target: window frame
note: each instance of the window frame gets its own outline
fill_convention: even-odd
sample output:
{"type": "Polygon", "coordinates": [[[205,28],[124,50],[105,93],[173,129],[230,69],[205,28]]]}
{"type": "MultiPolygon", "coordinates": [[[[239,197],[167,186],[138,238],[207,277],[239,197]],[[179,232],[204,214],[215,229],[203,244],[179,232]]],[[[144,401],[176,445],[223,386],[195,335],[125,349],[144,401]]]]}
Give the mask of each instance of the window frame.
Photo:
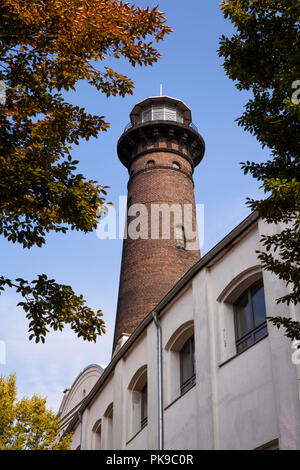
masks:
{"type": "MultiPolygon", "coordinates": [[[[236,353],[240,354],[250,347],[255,344],[263,338],[268,335],[267,325],[267,321],[265,316],[265,321],[255,327],[255,319],[253,307],[253,301],[252,290],[256,287],[260,285],[264,293],[264,288],[263,279],[259,279],[244,290],[233,305],[234,309],[234,323],[235,337],[236,353]],[[250,309],[251,327],[243,336],[238,337],[238,305],[242,299],[247,293],[248,299],[248,304],[250,309]],[[258,339],[255,339],[255,335],[266,327],[266,333],[258,339]],[[250,344],[246,345],[243,349],[239,350],[240,345],[250,338],[251,340],[250,344]]],[[[264,297],[264,303],[265,301],[265,295],[264,297]]],[[[266,306],[265,309],[266,312],[266,306]]]]}
{"type": "MultiPolygon", "coordinates": [[[[114,402],[111,402],[107,407],[105,413],[104,411],[105,425],[104,429],[105,437],[105,449],[108,450],[112,450],[114,446],[114,402]]],[[[103,439],[103,437],[100,438],[103,439]]]]}
{"type": "Polygon", "coordinates": [[[102,419],[98,419],[95,423],[92,429],[92,430],[94,437],[94,446],[95,450],[102,450],[102,442],[103,430],[103,426],[102,419]]]}
{"type": "Polygon", "coordinates": [[[138,123],[143,123],[152,121],[157,120],[163,120],[176,122],[183,123],[184,120],[183,115],[175,106],[163,104],[157,105],[153,104],[144,108],[141,112],[138,123]]]}
{"type": "Polygon", "coordinates": [[[127,411],[128,415],[128,419],[127,438],[130,440],[148,424],[148,367],[146,363],[138,369],[132,377],[129,383],[127,388],[129,395],[128,406],[127,411]],[[145,408],[145,402],[147,407],[145,408]]]}

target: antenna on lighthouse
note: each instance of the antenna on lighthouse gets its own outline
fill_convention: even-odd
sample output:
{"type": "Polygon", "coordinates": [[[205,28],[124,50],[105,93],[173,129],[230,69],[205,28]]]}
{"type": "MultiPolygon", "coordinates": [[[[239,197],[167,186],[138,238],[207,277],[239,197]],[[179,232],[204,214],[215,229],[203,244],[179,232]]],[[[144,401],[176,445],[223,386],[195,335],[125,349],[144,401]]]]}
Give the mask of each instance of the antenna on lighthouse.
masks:
{"type": "Polygon", "coordinates": [[[162,96],[162,92],[163,88],[161,87],[163,87],[161,83],[160,85],[160,96],[162,96]]]}

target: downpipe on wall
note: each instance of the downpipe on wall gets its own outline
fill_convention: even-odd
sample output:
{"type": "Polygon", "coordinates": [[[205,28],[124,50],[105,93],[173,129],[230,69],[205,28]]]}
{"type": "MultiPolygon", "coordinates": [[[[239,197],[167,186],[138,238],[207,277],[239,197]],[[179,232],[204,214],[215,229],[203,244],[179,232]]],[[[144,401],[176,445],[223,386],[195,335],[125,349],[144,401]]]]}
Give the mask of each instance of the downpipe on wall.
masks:
{"type": "Polygon", "coordinates": [[[164,450],[164,423],[163,402],[163,373],[162,350],[162,332],[161,325],[157,317],[157,312],[152,311],[152,315],[157,329],[157,361],[158,383],[158,450],[164,450]]]}

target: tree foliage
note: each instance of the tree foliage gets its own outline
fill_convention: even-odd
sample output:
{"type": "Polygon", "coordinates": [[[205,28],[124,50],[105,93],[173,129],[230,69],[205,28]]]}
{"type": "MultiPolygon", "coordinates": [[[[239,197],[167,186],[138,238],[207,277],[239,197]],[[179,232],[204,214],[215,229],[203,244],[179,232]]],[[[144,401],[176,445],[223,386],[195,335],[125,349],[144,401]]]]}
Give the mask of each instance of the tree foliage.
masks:
{"type": "MultiPolygon", "coordinates": [[[[105,208],[106,187],[93,180],[88,180],[76,170],[78,161],[71,159],[72,145],[78,145],[80,140],[98,136],[99,132],[108,130],[109,125],[103,117],[89,114],[85,109],[67,102],[64,92],[76,89],[76,84],[82,79],[107,96],[132,94],[133,84],[131,79],[117,72],[107,65],[96,68],[107,59],[126,58],[131,65],[152,65],[161,55],[153,45],[153,40],[160,41],[172,30],[165,24],[165,18],[158,8],[144,9],[116,0],[2,0],[0,8],[0,83],[6,87],[0,106],[0,232],[8,241],[20,243],[25,248],[44,245],[47,232],[53,231],[65,233],[70,229],[87,233],[96,228],[99,217],[99,207],[105,208]]],[[[42,275],[36,280],[29,282],[19,279],[13,281],[3,276],[0,280],[0,289],[5,286],[16,287],[25,299],[21,304],[29,314],[32,334],[37,341],[45,335],[45,324],[60,329],[66,321],[72,323],[74,329],[86,339],[93,339],[105,329],[100,310],[96,314],[86,307],[81,296],[77,297],[70,287],[60,285],[42,275]]]]}
{"type": "Polygon", "coordinates": [[[11,374],[8,378],[0,377],[0,450],[70,450],[71,435],[66,435],[58,442],[58,434],[60,422],[56,417],[54,413],[46,408],[46,399],[34,395],[30,398],[17,399],[16,376],[11,374]]]}
{"type": "MultiPolygon", "coordinates": [[[[249,173],[262,184],[262,188],[270,197],[263,200],[255,200],[248,198],[248,204],[252,210],[257,210],[266,223],[279,223],[282,228],[281,233],[261,237],[263,249],[259,254],[263,268],[274,273],[289,286],[289,293],[276,302],[298,303],[300,299],[300,120],[300,0],[227,0],[221,2],[221,8],[225,18],[231,19],[236,31],[230,38],[221,36],[219,54],[224,60],[224,67],[228,76],[236,82],[236,87],[240,90],[250,90],[252,95],[245,107],[243,115],[237,119],[238,124],[255,136],[263,147],[267,146],[271,151],[271,157],[267,162],[261,163],[247,161],[241,164],[245,174],[249,173]]],[[[279,317],[272,322],[277,326],[284,325],[289,337],[300,339],[300,324],[297,330],[279,317]]]]}

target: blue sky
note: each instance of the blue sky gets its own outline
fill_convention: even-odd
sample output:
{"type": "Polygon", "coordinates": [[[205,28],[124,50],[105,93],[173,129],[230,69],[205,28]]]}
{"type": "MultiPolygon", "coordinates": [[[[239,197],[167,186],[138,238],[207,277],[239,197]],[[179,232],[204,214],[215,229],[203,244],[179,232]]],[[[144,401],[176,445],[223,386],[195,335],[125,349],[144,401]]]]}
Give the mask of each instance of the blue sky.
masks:
{"type": "MultiPolygon", "coordinates": [[[[72,155],[80,161],[78,168],[87,178],[97,180],[102,184],[111,186],[107,200],[117,203],[119,195],[126,195],[128,177],[127,171],[118,160],[116,149],[117,141],[129,119],[129,114],[135,103],[149,96],[159,95],[159,83],[163,83],[163,94],[181,99],[191,108],[193,120],[206,143],[206,152],[203,160],[194,173],[196,203],[205,205],[205,237],[202,255],[210,249],[244,218],[250,213],[244,203],[247,196],[257,197],[260,193],[258,189],[258,183],[249,176],[245,176],[240,167],[240,161],[264,161],[270,152],[263,151],[255,138],[238,127],[235,119],[241,115],[249,95],[236,89],[233,82],[227,78],[217,53],[219,38],[222,34],[231,34],[233,30],[229,21],[225,21],[221,13],[218,0],[187,0],[183,2],[171,0],[160,0],[160,10],[166,12],[167,22],[175,31],[158,47],[163,56],[157,64],[146,68],[132,68],[124,61],[108,61],[107,65],[115,67],[117,71],[131,77],[135,84],[134,94],[125,98],[113,97],[108,99],[82,81],[76,91],[69,94],[68,99],[95,114],[104,115],[111,124],[109,131],[88,142],[82,141],[72,155]]],[[[50,334],[43,345],[28,340],[27,323],[23,310],[15,306],[19,299],[13,291],[8,291],[0,296],[0,339],[6,343],[6,365],[0,365],[0,374],[16,373],[20,395],[40,394],[48,397],[48,405],[57,411],[64,388],[69,387],[79,372],[89,363],[107,364],[110,359],[113,330],[118,291],[122,244],[121,240],[99,240],[95,232],[86,235],[70,231],[67,235],[49,234],[45,247],[25,250],[0,238],[1,273],[12,278],[21,277],[31,280],[38,274],[44,273],[61,283],[70,284],[77,293],[82,293],[92,308],[103,310],[108,334],[98,338],[96,344],[86,343],[66,328],[63,332],[50,334]]],[[[153,6],[157,3],[150,1],[136,1],[141,6],[153,6]]]]}

